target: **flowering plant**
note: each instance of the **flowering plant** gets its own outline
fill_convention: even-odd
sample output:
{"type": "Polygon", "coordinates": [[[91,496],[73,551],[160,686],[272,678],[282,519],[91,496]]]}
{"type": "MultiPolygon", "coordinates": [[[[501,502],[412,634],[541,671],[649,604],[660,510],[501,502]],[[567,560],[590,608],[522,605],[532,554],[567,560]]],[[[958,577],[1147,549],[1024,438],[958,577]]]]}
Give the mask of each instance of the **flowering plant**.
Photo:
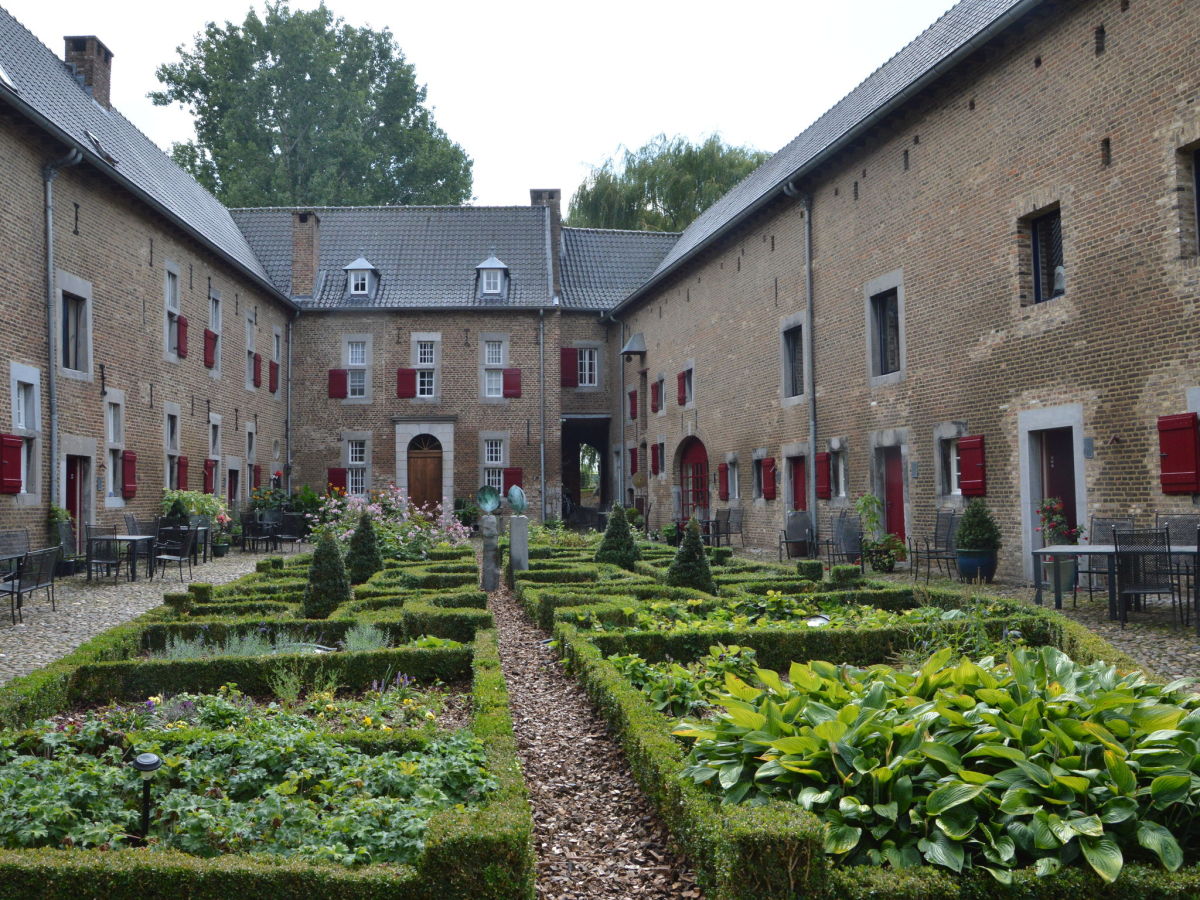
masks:
{"type": "Polygon", "coordinates": [[[340,489],[331,489],[316,512],[307,515],[314,532],[328,531],[339,541],[347,542],[356,530],[360,516],[364,511],[371,515],[380,543],[380,549],[384,556],[405,560],[425,559],[434,545],[444,542],[453,545],[465,543],[470,539],[470,530],[455,517],[452,510],[439,504],[417,506],[393,484],[381,490],[374,490],[366,495],[351,495],[340,489]]]}
{"type": "Polygon", "coordinates": [[[1037,510],[1041,524],[1036,530],[1042,533],[1044,545],[1075,545],[1084,535],[1085,531],[1082,527],[1070,525],[1064,511],[1064,500],[1057,498],[1043,498],[1037,510]]]}

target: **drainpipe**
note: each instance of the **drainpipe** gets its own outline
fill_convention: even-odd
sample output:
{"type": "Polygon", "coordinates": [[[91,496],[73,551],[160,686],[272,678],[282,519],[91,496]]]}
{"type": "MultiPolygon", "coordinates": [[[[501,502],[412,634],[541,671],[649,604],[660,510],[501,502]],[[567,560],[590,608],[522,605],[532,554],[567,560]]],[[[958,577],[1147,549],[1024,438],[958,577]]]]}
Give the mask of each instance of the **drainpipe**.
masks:
{"type": "Polygon", "coordinates": [[[539,369],[540,425],[539,460],[539,477],[541,505],[541,521],[545,523],[547,515],[547,507],[545,465],[546,433],[546,393],[544,347],[545,324],[544,319],[544,308],[539,308],[539,369]]]}
{"type": "Polygon", "coordinates": [[[808,429],[809,439],[806,493],[808,507],[813,513],[811,517],[813,541],[817,540],[818,530],[816,483],[817,421],[813,331],[815,318],[814,309],[814,293],[812,241],[813,234],[812,219],[812,194],[802,194],[795,186],[793,181],[784,186],[785,196],[801,198],[805,222],[805,234],[804,249],[805,259],[806,327],[803,334],[806,388],[808,399],[808,429]]]}
{"type": "MultiPolygon", "coordinates": [[[[626,491],[625,484],[626,428],[623,410],[623,403],[626,395],[624,357],[618,354],[618,363],[620,370],[620,390],[616,399],[616,421],[621,422],[617,471],[618,479],[618,495],[612,502],[619,502],[623,508],[626,503],[625,495],[626,491]]],[[[625,326],[624,322],[614,319],[612,320],[620,326],[620,347],[624,347],[627,339],[625,326]]]]}
{"type": "Polygon", "coordinates": [[[48,495],[50,503],[56,503],[63,499],[59,495],[59,429],[57,399],[57,368],[58,360],[57,345],[58,333],[53,221],[53,181],[61,169],[76,165],[83,159],[79,149],[72,149],[63,157],[43,166],[44,198],[48,357],[48,404],[50,439],[50,478],[48,495]]]}
{"type": "Polygon", "coordinates": [[[290,497],[292,491],[293,454],[292,449],[292,356],[293,324],[299,314],[299,310],[294,310],[287,322],[287,359],[285,422],[285,461],[286,489],[290,497]]]}

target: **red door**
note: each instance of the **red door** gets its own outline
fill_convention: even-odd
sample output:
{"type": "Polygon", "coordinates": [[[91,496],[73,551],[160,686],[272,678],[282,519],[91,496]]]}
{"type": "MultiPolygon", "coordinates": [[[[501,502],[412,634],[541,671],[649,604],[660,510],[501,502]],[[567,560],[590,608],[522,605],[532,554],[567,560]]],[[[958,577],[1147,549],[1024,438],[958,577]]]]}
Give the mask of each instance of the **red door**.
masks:
{"type": "Polygon", "coordinates": [[[902,542],[906,540],[904,506],[903,464],[901,449],[897,447],[888,447],[883,449],[884,473],[884,525],[887,532],[899,538],[902,542]]]}
{"type": "Polygon", "coordinates": [[[708,475],[708,462],[706,448],[697,438],[691,438],[685,446],[681,455],[680,474],[681,502],[681,513],[684,523],[694,514],[699,521],[709,518],[708,475]]]}
{"type": "Polygon", "coordinates": [[[227,474],[227,500],[230,510],[238,508],[239,494],[239,470],[230,468],[227,474]]]}
{"type": "Polygon", "coordinates": [[[80,489],[81,469],[79,457],[67,455],[66,460],[66,501],[67,509],[73,519],[78,522],[81,508],[80,497],[80,489]]]}
{"type": "Polygon", "coordinates": [[[1061,498],[1063,502],[1063,513],[1071,527],[1077,526],[1072,427],[1042,430],[1042,478],[1044,498],[1061,498]]]}
{"type": "Polygon", "coordinates": [[[792,510],[807,510],[806,465],[804,457],[788,457],[791,484],[792,510]]]}

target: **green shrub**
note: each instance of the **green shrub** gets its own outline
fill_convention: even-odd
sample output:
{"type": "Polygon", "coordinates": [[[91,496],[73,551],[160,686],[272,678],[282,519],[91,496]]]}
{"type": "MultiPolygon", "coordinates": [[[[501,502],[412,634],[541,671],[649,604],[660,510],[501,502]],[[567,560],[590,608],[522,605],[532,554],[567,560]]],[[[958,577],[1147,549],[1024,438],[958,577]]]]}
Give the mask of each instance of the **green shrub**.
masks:
{"type": "Polygon", "coordinates": [[[169,606],[178,616],[186,615],[194,606],[192,593],[180,591],[182,592],[168,592],[164,593],[163,598],[164,605],[169,606]]]}
{"type": "Polygon", "coordinates": [[[829,583],[834,586],[841,587],[855,586],[862,582],[863,576],[861,568],[857,565],[850,565],[844,564],[832,566],[829,573],[829,583]]]}
{"type": "Polygon", "coordinates": [[[820,582],[824,576],[824,571],[822,562],[817,559],[811,559],[807,560],[799,560],[796,565],[796,569],[799,576],[803,579],[815,582],[820,582]]]}
{"type": "Polygon", "coordinates": [[[971,500],[964,512],[956,534],[956,548],[966,550],[998,550],[1001,545],[1001,533],[993,515],[983,499],[977,497],[971,500]]]}
{"type": "Polygon", "coordinates": [[[631,571],[640,557],[640,553],[631,533],[624,508],[618,504],[614,506],[610,514],[603,540],[594,557],[595,562],[609,563],[631,571]]]}
{"type": "Polygon", "coordinates": [[[189,591],[193,596],[196,603],[204,603],[211,602],[213,595],[213,585],[209,583],[193,583],[188,586],[189,591]]]}
{"type": "Polygon", "coordinates": [[[344,563],[336,542],[327,530],[321,536],[314,554],[309,576],[309,583],[303,598],[303,613],[306,618],[326,618],[342,603],[352,599],[344,563]]]}
{"type": "Polygon", "coordinates": [[[346,560],[347,573],[352,584],[362,584],[384,567],[377,536],[371,514],[364,510],[361,514],[358,524],[350,540],[346,560]]]}
{"type": "Polygon", "coordinates": [[[713,595],[717,590],[700,536],[700,526],[694,516],[686,525],[680,546],[665,576],[665,583],[671,586],[690,587],[713,595]]]}

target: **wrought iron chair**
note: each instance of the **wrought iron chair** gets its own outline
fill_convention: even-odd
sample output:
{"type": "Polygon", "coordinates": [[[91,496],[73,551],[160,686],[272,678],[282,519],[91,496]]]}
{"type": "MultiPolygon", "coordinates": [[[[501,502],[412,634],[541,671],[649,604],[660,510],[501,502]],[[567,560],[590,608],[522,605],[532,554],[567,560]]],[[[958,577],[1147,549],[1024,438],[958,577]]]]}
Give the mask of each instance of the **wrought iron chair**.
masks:
{"type": "Polygon", "coordinates": [[[279,531],[276,535],[276,539],[280,546],[289,545],[298,550],[304,539],[305,529],[305,522],[303,514],[293,513],[284,513],[282,519],[282,523],[279,531]]]}
{"type": "MultiPolygon", "coordinates": [[[[1115,530],[1132,531],[1135,525],[1133,517],[1104,517],[1092,516],[1086,540],[1091,544],[1115,544],[1114,534],[1115,530]]],[[[1090,556],[1081,556],[1077,564],[1077,576],[1088,575],[1086,588],[1090,602],[1096,590],[1097,579],[1102,577],[1107,581],[1108,569],[1106,561],[1100,557],[1090,556]]],[[[1078,590],[1082,577],[1077,577],[1074,584],[1072,600],[1072,606],[1076,605],[1078,590]]]]}
{"type": "Polygon", "coordinates": [[[197,531],[185,526],[175,529],[174,542],[160,539],[159,546],[160,550],[155,556],[156,565],[162,568],[161,578],[165,578],[166,566],[171,563],[176,563],[179,571],[180,581],[184,581],[182,568],[185,561],[188,566],[188,580],[191,581],[193,561],[192,554],[197,531]]]}
{"type": "Polygon", "coordinates": [[[1179,599],[1179,572],[1172,559],[1169,531],[1164,528],[1113,532],[1117,558],[1117,593],[1120,606],[1120,619],[1122,627],[1126,624],[1131,604],[1141,608],[1143,597],[1166,594],[1171,597],[1173,618],[1181,622],[1180,612],[1177,607],[1179,599]]]}
{"type": "Polygon", "coordinates": [[[814,551],[812,526],[811,517],[807,511],[794,510],[788,512],[786,517],[785,528],[780,531],[779,550],[779,561],[783,562],[785,551],[788,558],[799,557],[810,557],[814,551]]]}
{"type": "Polygon", "coordinates": [[[731,537],[736,534],[741,541],[743,548],[745,545],[743,532],[742,528],[743,524],[744,510],[740,507],[734,507],[729,509],[729,517],[728,522],[723,532],[724,535],[731,537]]]}
{"type": "Polygon", "coordinates": [[[911,564],[914,580],[918,577],[922,561],[925,566],[927,584],[931,576],[932,565],[936,562],[940,571],[944,568],[948,577],[953,577],[957,560],[956,535],[962,518],[958,509],[937,509],[933,537],[910,543],[910,554],[913,558],[911,564]]]}
{"type": "Polygon", "coordinates": [[[29,534],[27,529],[14,529],[12,530],[0,531],[0,560],[9,559],[16,560],[24,557],[30,550],[29,534]]]}
{"type": "Polygon", "coordinates": [[[843,512],[833,520],[832,538],[825,542],[826,554],[831,564],[857,564],[861,570],[865,568],[862,549],[863,534],[860,520],[847,512],[843,512]]]}
{"type": "Polygon", "coordinates": [[[61,550],[60,562],[64,564],[63,573],[72,574],[77,573],[85,563],[86,557],[80,553],[78,540],[73,520],[69,519],[55,523],[61,550]]]}
{"type": "MultiPolygon", "coordinates": [[[[1172,543],[1177,545],[1191,543],[1200,528],[1200,514],[1168,514],[1156,516],[1156,528],[1167,528],[1172,543]]],[[[1176,556],[1173,560],[1177,574],[1181,580],[1181,587],[1190,594],[1193,581],[1196,577],[1195,560],[1189,556],[1176,556]]],[[[1183,604],[1184,622],[1190,620],[1188,604],[1183,604]]]]}
{"type": "Polygon", "coordinates": [[[61,554],[61,547],[51,547],[26,554],[11,577],[0,583],[0,593],[9,594],[11,609],[14,626],[21,617],[24,596],[38,590],[46,590],[53,610],[55,610],[54,577],[55,566],[61,554]]]}
{"type": "Polygon", "coordinates": [[[716,509],[713,519],[704,521],[702,525],[702,541],[713,546],[720,546],[723,535],[728,533],[730,509],[716,509]]]}
{"type": "Polygon", "coordinates": [[[100,571],[106,576],[111,574],[115,581],[119,578],[123,555],[123,548],[120,542],[113,540],[104,540],[105,537],[115,536],[117,531],[115,526],[104,526],[86,523],[88,577],[100,571]]]}

